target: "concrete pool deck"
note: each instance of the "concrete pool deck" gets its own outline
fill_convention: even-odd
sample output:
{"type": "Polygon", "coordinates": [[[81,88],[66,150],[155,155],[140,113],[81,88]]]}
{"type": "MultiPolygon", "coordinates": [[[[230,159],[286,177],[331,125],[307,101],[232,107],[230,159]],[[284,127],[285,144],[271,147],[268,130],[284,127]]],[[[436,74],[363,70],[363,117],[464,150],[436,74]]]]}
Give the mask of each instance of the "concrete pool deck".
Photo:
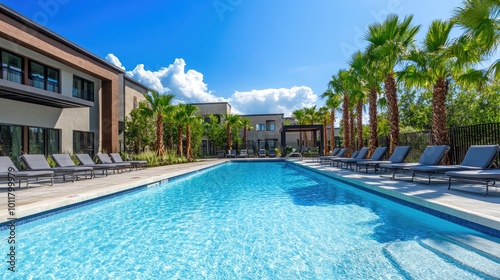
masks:
{"type": "MultiPolygon", "coordinates": [[[[485,189],[484,184],[463,184],[454,181],[452,189],[447,190],[447,182],[437,180],[428,185],[424,183],[413,183],[406,181],[380,177],[380,173],[370,173],[358,172],[322,165],[310,159],[301,160],[294,163],[332,175],[341,176],[344,180],[360,186],[366,188],[444,213],[500,231],[500,188],[491,187],[488,196],[483,196],[485,189]]],[[[21,189],[16,186],[14,193],[15,217],[21,218],[66,206],[157,182],[210,167],[231,160],[229,159],[204,159],[193,163],[171,165],[115,174],[106,177],[98,176],[94,179],[61,182],[57,179],[52,187],[48,182],[30,182],[28,189],[23,182],[21,189]]],[[[8,187],[6,182],[1,182],[0,187],[0,223],[5,222],[10,218],[8,208],[8,187]]],[[[247,160],[267,160],[259,158],[247,160]]]]}

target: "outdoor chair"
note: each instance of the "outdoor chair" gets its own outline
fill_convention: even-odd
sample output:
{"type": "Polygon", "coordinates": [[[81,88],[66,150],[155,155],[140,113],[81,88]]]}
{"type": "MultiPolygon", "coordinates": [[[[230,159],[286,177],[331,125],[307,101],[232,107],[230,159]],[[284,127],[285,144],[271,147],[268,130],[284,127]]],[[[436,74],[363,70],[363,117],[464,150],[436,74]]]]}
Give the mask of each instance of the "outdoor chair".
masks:
{"type": "Polygon", "coordinates": [[[78,166],[64,167],[51,167],[43,154],[25,154],[20,157],[26,166],[28,170],[37,171],[53,171],[55,176],[62,176],[64,181],[66,180],[66,176],[70,176],[72,182],[79,179],[79,175],[84,175],[86,179],[90,174],[90,178],[94,178],[93,168],[91,167],[78,166]]]}
{"type": "Polygon", "coordinates": [[[121,170],[123,170],[127,168],[130,170],[128,171],[132,171],[132,164],[128,162],[116,163],[114,163],[108,154],[100,153],[98,154],[96,154],[96,155],[98,159],[101,164],[114,164],[121,170]]]}
{"type": "Polygon", "coordinates": [[[270,149],[269,152],[269,157],[276,157],[277,155],[275,150],[274,149],[270,149]]]}
{"type": "MultiPolygon", "coordinates": [[[[362,148],[361,150],[355,151],[352,153],[350,157],[336,157],[329,159],[330,163],[330,166],[334,166],[338,167],[338,164],[341,160],[349,158],[356,158],[361,152],[362,149],[364,154],[363,157],[364,157],[368,151],[368,148],[362,148]]],[[[340,152],[339,153],[340,155],[340,152]]]]}
{"type": "MultiPolygon", "coordinates": [[[[96,171],[98,170],[102,171],[102,175],[103,175],[107,176],[107,172],[109,168],[105,166],[95,164],[91,165],[76,165],[69,155],[67,154],[53,154],[52,157],[56,163],[58,167],[89,167],[96,171]]],[[[96,174],[94,171],[94,177],[96,174]]]]}
{"type": "Polygon", "coordinates": [[[444,174],[449,177],[448,188],[449,190],[451,187],[452,179],[468,182],[484,182],[486,187],[484,195],[487,196],[488,192],[490,186],[495,186],[496,181],[500,181],[500,169],[484,169],[480,170],[470,170],[452,171],[448,171],[444,174]]]}
{"type": "Polygon", "coordinates": [[[327,156],[323,156],[319,158],[320,165],[321,164],[331,164],[330,160],[334,158],[339,158],[343,157],[347,150],[347,148],[342,148],[338,150],[338,151],[335,155],[327,156]]]}
{"type": "Polygon", "coordinates": [[[260,149],[259,152],[258,156],[261,157],[266,157],[266,150],[264,149],[260,149]]]}
{"type": "Polygon", "coordinates": [[[408,171],[410,167],[420,166],[437,165],[444,157],[449,150],[449,146],[445,145],[438,145],[434,146],[427,146],[420,157],[418,162],[410,163],[400,162],[402,163],[387,163],[381,164],[378,166],[386,171],[391,170],[392,174],[391,179],[395,179],[398,172],[408,171]]]}
{"type": "Polygon", "coordinates": [[[29,187],[29,179],[37,180],[40,178],[49,178],[52,186],[53,182],[54,171],[49,170],[43,171],[19,171],[12,161],[8,156],[0,156],[0,180],[13,180],[19,182],[19,187],[21,187],[21,181],[26,179],[26,187],[29,187]]]}
{"type": "Polygon", "coordinates": [[[411,146],[397,146],[394,150],[392,154],[387,161],[379,160],[363,160],[356,162],[356,171],[360,171],[362,166],[365,166],[365,173],[368,173],[368,169],[369,167],[373,167],[376,173],[378,169],[380,164],[382,164],[403,163],[408,154],[411,149],[411,146]]]}
{"type": "Polygon", "coordinates": [[[75,154],[76,157],[80,163],[80,166],[86,166],[91,167],[95,170],[100,170],[104,173],[102,174],[106,176],[108,175],[108,170],[112,170],[114,175],[115,171],[119,172],[122,168],[121,169],[119,165],[112,163],[104,163],[98,164],[93,161],[89,154],[75,154]]]}
{"type": "Polygon", "coordinates": [[[326,163],[328,158],[336,156],[337,154],[341,149],[342,148],[334,148],[334,150],[328,155],[323,156],[319,157],[319,160],[320,164],[325,164],[325,161],[326,163]]]}
{"type": "Polygon", "coordinates": [[[135,167],[137,169],[141,168],[143,169],[147,168],[148,162],[145,160],[130,160],[124,161],[120,155],[119,153],[110,153],[111,160],[116,164],[126,163],[130,163],[131,165],[131,167],[135,167]]]}
{"type": "Polygon", "coordinates": [[[228,150],[228,152],[226,156],[228,158],[235,158],[236,156],[236,150],[228,150]]]}
{"type": "Polygon", "coordinates": [[[416,166],[408,168],[413,172],[412,177],[412,183],[417,175],[425,175],[428,180],[427,184],[431,184],[431,176],[438,174],[444,174],[448,171],[475,170],[485,169],[490,167],[499,150],[499,145],[472,145],[468,150],[461,164],[457,165],[438,165],[416,166]]]}
{"type": "Polygon", "coordinates": [[[240,153],[238,157],[242,158],[246,158],[248,155],[248,150],[244,149],[243,149],[239,151],[241,152],[240,153]]]}
{"type": "Polygon", "coordinates": [[[369,150],[367,147],[365,151],[363,147],[361,150],[363,150],[364,155],[360,152],[357,157],[354,158],[344,159],[340,161],[342,166],[345,165],[346,168],[351,168],[352,164],[356,164],[359,161],[374,160],[380,160],[385,154],[388,148],[384,147],[377,147],[372,155],[369,159],[365,159],[366,156],[369,150]]]}

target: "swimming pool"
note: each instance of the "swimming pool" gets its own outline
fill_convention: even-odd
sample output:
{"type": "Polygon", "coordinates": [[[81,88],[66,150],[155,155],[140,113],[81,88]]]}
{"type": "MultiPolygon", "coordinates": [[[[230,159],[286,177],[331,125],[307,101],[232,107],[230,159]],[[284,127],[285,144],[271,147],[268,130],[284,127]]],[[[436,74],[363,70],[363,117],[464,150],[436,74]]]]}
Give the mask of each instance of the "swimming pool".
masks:
{"type": "MultiPolygon", "coordinates": [[[[243,279],[389,279],[484,279],[500,277],[499,258],[485,252],[499,244],[493,239],[480,233],[400,205],[289,163],[230,163],[173,180],[168,183],[102,201],[18,226],[16,230],[18,267],[15,277],[21,279],[33,276],[49,279],[243,279]]],[[[3,237],[1,246],[2,252],[7,252],[7,240],[3,237]]],[[[4,270],[4,279],[12,279],[12,275],[4,270]]]]}

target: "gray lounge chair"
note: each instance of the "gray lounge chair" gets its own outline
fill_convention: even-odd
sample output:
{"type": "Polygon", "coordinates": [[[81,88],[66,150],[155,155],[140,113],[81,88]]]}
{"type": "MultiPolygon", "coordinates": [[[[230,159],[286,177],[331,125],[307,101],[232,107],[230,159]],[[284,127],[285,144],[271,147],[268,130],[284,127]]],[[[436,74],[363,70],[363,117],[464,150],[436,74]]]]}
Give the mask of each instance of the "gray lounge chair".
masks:
{"type": "Polygon", "coordinates": [[[264,149],[260,149],[259,152],[258,157],[266,157],[266,150],[264,149]]]}
{"type": "Polygon", "coordinates": [[[403,163],[408,154],[411,149],[411,146],[397,146],[394,150],[392,155],[390,156],[388,160],[385,161],[381,160],[364,160],[356,162],[356,171],[360,170],[362,166],[365,166],[365,173],[368,173],[368,168],[373,166],[375,173],[378,169],[380,164],[384,164],[403,163]]]}
{"type": "Polygon", "coordinates": [[[237,156],[241,158],[246,158],[248,155],[248,151],[247,149],[244,149],[240,150],[240,154],[237,156]]]}
{"type": "Polygon", "coordinates": [[[45,156],[41,154],[25,154],[20,157],[26,166],[28,170],[37,171],[53,171],[55,176],[62,176],[64,181],[66,180],[66,176],[70,176],[72,182],[79,179],[79,175],[84,175],[86,179],[90,174],[90,178],[94,178],[93,168],[89,167],[78,166],[70,167],[51,167],[45,158],[45,156]]]}
{"type": "MultiPolygon", "coordinates": [[[[365,159],[366,155],[365,153],[365,156],[361,158],[359,154],[356,158],[352,158],[341,160],[341,164],[346,166],[346,168],[351,168],[353,163],[354,164],[355,164],[360,161],[368,161],[372,160],[373,161],[377,161],[381,159],[385,154],[388,148],[384,147],[377,147],[374,152],[369,159],[365,159]]],[[[367,147],[366,154],[369,150],[367,147]]],[[[361,155],[361,150],[360,153],[361,155]]]]}
{"type": "Polygon", "coordinates": [[[319,158],[320,164],[330,164],[331,166],[331,159],[339,158],[343,158],[344,154],[347,152],[347,148],[341,148],[335,155],[329,156],[324,156],[319,158]]]}
{"type": "Polygon", "coordinates": [[[464,181],[478,182],[482,182],[486,183],[486,190],[484,194],[487,195],[490,186],[494,186],[496,183],[496,181],[500,181],[500,169],[484,169],[482,170],[470,170],[452,171],[448,171],[444,174],[449,177],[448,189],[450,189],[452,180],[453,179],[464,181]]]}
{"type": "Polygon", "coordinates": [[[228,158],[235,158],[236,156],[236,150],[228,150],[228,152],[226,156],[228,158]]]}
{"type": "Polygon", "coordinates": [[[390,170],[392,171],[391,179],[395,179],[396,173],[400,171],[408,171],[410,167],[420,166],[437,165],[443,158],[449,150],[449,146],[445,145],[437,145],[435,146],[427,146],[420,157],[418,162],[414,163],[390,163],[380,164],[379,166],[381,169],[390,170]]]}
{"type": "Polygon", "coordinates": [[[334,148],[334,149],[330,155],[327,155],[319,157],[319,160],[320,164],[326,164],[324,163],[328,161],[326,160],[337,155],[337,153],[342,149],[340,148],[334,148]]]}
{"type": "Polygon", "coordinates": [[[132,164],[128,162],[116,163],[114,163],[108,154],[100,153],[96,155],[100,163],[101,162],[103,164],[115,164],[117,167],[118,168],[122,170],[128,167],[129,171],[132,171],[132,164]]]}
{"type": "Polygon", "coordinates": [[[460,165],[438,165],[416,166],[408,168],[413,172],[412,179],[412,183],[417,175],[426,175],[428,179],[428,184],[430,184],[432,176],[438,174],[443,174],[448,171],[473,170],[478,170],[485,169],[490,167],[499,150],[499,145],[472,145],[468,150],[463,160],[460,165]]]}
{"type": "Polygon", "coordinates": [[[80,166],[86,166],[94,168],[94,170],[102,170],[104,175],[108,176],[108,170],[112,170],[114,174],[116,170],[118,172],[122,169],[119,165],[112,163],[106,164],[104,163],[98,164],[93,161],[89,154],[75,154],[76,157],[80,163],[80,166]]]}
{"type": "Polygon", "coordinates": [[[0,156],[0,180],[13,180],[19,182],[19,187],[21,187],[21,181],[26,179],[26,187],[29,187],[29,179],[33,179],[37,180],[40,178],[50,178],[51,184],[53,186],[53,181],[54,171],[46,170],[48,171],[19,171],[12,161],[8,156],[0,156]]]}
{"type": "Polygon", "coordinates": [[[357,156],[361,156],[364,158],[368,152],[368,148],[362,148],[361,150],[352,152],[354,153],[349,157],[341,157],[333,158],[329,159],[330,163],[330,166],[334,166],[338,167],[339,162],[342,160],[350,158],[353,159],[359,157],[357,156]]]}
{"type": "Polygon", "coordinates": [[[269,152],[269,157],[276,157],[277,155],[275,150],[274,149],[270,149],[269,152]]]}
{"type": "MultiPolygon", "coordinates": [[[[102,175],[108,176],[107,172],[109,168],[104,166],[95,164],[91,165],[76,165],[68,154],[53,154],[52,157],[56,163],[58,167],[89,167],[93,169],[95,171],[99,170],[102,171],[102,175]]],[[[94,175],[95,177],[95,173],[94,171],[94,175]]]]}
{"type": "Polygon", "coordinates": [[[110,156],[113,162],[116,163],[120,164],[121,163],[130,163],[133,168],[134,166],[137,170],[139,168],[146,169],[148,164],[146,160],[130,160],[124,161],[121,157],[119,153],[110,153],[110,156]]]}

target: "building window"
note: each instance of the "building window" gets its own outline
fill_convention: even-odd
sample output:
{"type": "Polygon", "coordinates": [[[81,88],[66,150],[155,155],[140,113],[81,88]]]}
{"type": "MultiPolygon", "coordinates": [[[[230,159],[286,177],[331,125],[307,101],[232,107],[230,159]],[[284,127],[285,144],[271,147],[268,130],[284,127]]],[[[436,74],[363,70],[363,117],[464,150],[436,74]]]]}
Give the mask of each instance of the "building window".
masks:
{"type": "Polygon", "coordinates": [[[255,126],[255,130],[258,131],[264,131],[265,129],[265,124],[261,123],[260,124],[256,124],[255,126]]]}
{"type": "Polygon", "coordinates": [[[275,122],[273,121],[266,121],[266,130],[269,131],[274,131],[275,129],[275,122]]]}
{"type": "Polygon", "coordinates": [[[94,83],[90,81],[84,79],[74,75],[73,80],[73,97],[74,97],[82,99],[89,101],[94,102],[94,83]]]}
{"type": "Polygon", "coordinates": [[[45,90],[53,92],[59,93],[59,71],[43,65],[33,61],[30,61],[29,68],[29,76],[28,85],[45,90]]]}
{"type": "Polygon", "coordinates": [[[18,161],[18,157],[22,154],[22,126],[0,124],[0,156],[9,156],[19,169],[20,165],[18,161]]]}
{"type": "Polygon", "coordinates": [[[60,151],[60,129],[54,129],[35,127],[28,127],[28,154],[40,154],[49,155],[61,152],[60,151]]]}
{"type": "Polygon", "coordinates": [[[23,59],[20,57],[12,54],[5,51],[1,51],[2,56],[1,73],[1,78],[9,81],[21,84],[23,83],[23,59]]]}
{"type": "Polygon", "coordinates": [[[73,131],[73,151],[75,154],[80,153],[84,153],[88,154],[93,157],[94,155],[94,133],[90,132],[77,131],[73,131]]]}

